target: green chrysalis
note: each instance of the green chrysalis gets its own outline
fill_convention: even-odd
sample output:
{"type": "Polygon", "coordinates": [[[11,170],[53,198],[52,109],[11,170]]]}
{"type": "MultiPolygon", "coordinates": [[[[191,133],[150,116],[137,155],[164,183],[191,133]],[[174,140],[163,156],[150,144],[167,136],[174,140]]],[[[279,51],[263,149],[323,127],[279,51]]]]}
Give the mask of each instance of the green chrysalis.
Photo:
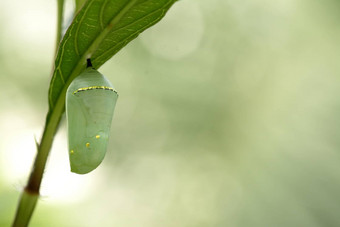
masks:
{"type": "Polygon", "coordinates": [[[95,169],[102,161],[105,155],[111,126],[112,119],[118,95],[116,91],[112,85],[105,77],[92,67],[90,59],[88,59],[88,68],[76,78],[72,82],[68,88],[66,96],[66,110],[68,133],[69,156],[71,169],[72,172],[80,174],[85,174],[95,169]]]}

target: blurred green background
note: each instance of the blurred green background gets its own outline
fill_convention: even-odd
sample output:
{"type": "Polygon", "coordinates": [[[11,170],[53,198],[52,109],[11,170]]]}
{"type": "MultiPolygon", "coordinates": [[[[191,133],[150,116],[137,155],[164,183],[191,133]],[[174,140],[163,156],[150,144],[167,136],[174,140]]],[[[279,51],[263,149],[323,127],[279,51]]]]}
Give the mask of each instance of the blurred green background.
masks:
{"type": "MultiPolygon", "coordinates": [[[[109,149],[103,164],[89,175],[70,174],[64,119],[55,140],[43,181],[41,197],[30,226],[102,227],[169,227],[226,226],[237,227],[272,226],[276,227],[299,226],[317,227],[340,226],[340,45],[340,2],[335,0],[244,0],[181,0],[173,6],[161,22],[141,35],[105,64],[100,71],[110,79],[120,93],[113,122],[109,149]]],[[[26,182],[35,152],[34,137],[40,138],[47,109],[47,96],[55,42],[56,2],[39,0],[18,1],[2,0],[0,4],[0,80],[1,88],[0,105],[0,226],[9,226],[13,218],[20,191],[26,182]]],[[[72,2],[67,0],[68,16],[72,10],[72,2]]]]}

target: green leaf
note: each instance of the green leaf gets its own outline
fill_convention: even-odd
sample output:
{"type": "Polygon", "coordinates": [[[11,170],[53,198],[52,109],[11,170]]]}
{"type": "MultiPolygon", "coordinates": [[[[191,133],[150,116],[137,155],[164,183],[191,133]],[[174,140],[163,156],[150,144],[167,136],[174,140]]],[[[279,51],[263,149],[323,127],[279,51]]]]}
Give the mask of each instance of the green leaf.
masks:
{"type": "Polygon", "coordinates": [[[77,13],[79,11],[86,1],[87,0],[75,0],[75,12],[77,13]]]}
{"type": "Polygon", "coordinates": [[[49,90],[49,100],[50,114],[58,103],[60,109],[64,104],[66,89],[74,78],[80,74],[85,68],[86,59],[91,58],[94,67],[98,69],[103,64],[128,43],[135,38],[146,29],[159,21],[176,0],[88,0],[76,16],[67,31],[61,43],[60,43],[58,52],[55,63],[55,67],[49,90]]]}

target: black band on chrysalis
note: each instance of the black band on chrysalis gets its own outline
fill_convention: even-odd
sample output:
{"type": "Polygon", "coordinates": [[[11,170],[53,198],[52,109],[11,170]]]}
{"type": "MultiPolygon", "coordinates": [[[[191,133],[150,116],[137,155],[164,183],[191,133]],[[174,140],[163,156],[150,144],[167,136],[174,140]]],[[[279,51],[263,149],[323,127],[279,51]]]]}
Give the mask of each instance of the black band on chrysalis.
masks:
{"type": "Polygon", "coordinates": [[[90,58],[88,58],[87,61],[87,68],[92,67],[93,69],[92,63],[90,58]]]}

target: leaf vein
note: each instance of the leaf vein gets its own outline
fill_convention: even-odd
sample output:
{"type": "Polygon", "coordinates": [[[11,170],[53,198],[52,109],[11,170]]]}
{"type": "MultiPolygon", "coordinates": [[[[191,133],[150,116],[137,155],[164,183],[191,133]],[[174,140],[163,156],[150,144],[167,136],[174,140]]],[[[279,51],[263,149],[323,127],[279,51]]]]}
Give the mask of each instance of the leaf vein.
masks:
{"type": "Polygon", "coordinates": [[[107,6],[108,1],[106,0],[105,1],[102,5],[99,15],[99,20],[101,29],[103,30],[104,28],[104,21],[103,17],[106,4],[107,6]]]}
{"type": "Polygon", "coordinates": [[[64,84],[65,84],[65,80],[62,72],[60,68],[58,68],[59,74],[61,79],[63,83],[64,84]]]}
{"type": "Polygon", "coordinates": [[[79,50],[78,44],[79,46],[78,37],[79,32],[82,22],[87,14],[89,9],[90,9],[90,7],[93,3],[93,1],[91,1],[88,6],[89,7],[86,7],[85,11],[78,22],[77,20],[75,21],[79,23],[78,24],[77,28],[75,32],[74,45],[75,51],[78,57],[79,55],[80,57],[79,50]]]}

